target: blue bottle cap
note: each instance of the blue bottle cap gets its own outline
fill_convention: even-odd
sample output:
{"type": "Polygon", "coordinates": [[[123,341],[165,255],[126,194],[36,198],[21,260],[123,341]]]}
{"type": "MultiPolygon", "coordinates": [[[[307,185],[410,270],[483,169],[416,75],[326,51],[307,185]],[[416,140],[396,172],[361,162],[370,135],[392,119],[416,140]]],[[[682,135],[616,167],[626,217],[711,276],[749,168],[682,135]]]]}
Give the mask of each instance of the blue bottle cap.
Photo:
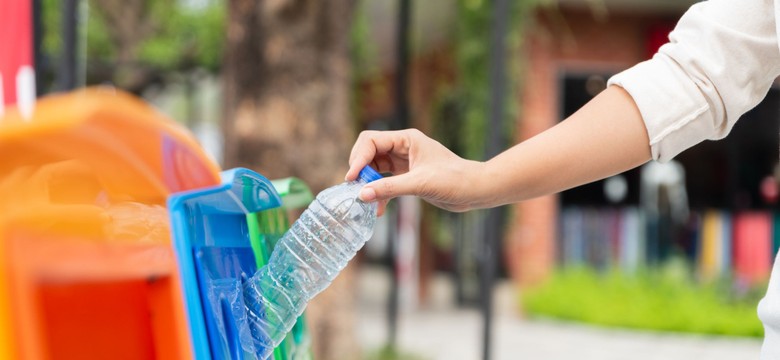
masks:
{"type": "Polygon", "coordinates": [[[361,170],[359,174],[359,179],[364,181],[368,183],[369,183],[380,179],[384,177],[372,168],[370,166],[366,165],[361,170]]]}

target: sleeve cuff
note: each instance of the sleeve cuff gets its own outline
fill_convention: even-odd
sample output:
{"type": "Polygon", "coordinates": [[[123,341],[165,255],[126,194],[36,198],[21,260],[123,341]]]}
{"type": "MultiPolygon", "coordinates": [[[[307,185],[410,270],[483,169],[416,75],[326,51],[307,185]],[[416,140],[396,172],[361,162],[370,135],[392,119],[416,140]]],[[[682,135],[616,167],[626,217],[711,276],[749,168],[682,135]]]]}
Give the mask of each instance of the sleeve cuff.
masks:
{"type": "Polygon", "coordinates": [[[706,139],[711,138],[717,133],[714,119],[710,111],[711,107],[695,83],[689,79],[679,66],[670,58],[662,54],[658,54],[652,59],[641,63],[612,77],[607,84],[620,86],[627,91],[637,105],[643,119],[648,135],[653,159],[663,162],[669,161],[684,150],[706,139]]]}

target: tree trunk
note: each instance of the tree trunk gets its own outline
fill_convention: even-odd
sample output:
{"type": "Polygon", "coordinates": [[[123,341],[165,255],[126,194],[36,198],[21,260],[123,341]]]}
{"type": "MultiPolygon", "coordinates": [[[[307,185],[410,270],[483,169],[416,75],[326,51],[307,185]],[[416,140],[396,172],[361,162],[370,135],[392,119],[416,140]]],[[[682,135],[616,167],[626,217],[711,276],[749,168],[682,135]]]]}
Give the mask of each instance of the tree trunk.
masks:
{"type": "Polygon", "coordinates": [[[352,135],[349,106],[350,66],[348,51],[349,24],[353,9],[353,0],[320,1],[314,0],[230,0],[229,4],[228,41],[224,66],[226,106],[225,128],[226,134],[226,165],[231,166],[250,166],[272,178],[294,175],[302,178],[317,191],[343,179],[352,135]]]}
{"type": "MultiPolygon", "coordinates": [[[[229,0],[226,55],[223,67],[225,106],[223,129],[225,136],[225,168],[241,166],[253,169],[272,179],[291,176],[301,177],[316,192],[342,181],[345,174],[350,147],[354,138],[349,106],[350,64],[348,51],[349,29],[354,8],[354,0],[229,0]]],[[[308,309],[309,328],[312,332],[316,360],[357,358],[358,353],[353,326],[354,312],[353,270],[350,265],[326,291],[316,297],[308,309]]]]}

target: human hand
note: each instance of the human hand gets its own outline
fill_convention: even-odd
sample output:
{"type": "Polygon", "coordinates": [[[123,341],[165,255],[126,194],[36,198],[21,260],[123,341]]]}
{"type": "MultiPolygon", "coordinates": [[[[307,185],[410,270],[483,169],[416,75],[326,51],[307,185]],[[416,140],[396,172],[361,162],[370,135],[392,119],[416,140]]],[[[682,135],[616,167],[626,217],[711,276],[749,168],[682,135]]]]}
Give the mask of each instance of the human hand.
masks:
{"type": "Polygon", "coordinates": [[[360,199],[364,201],[379,201],[378,215],[383,215],[387,202],[392,198],[404,195],[418,196],[436,206],[450,211],[461,212],[480,206],[485,200],[480,193],[480,187],[477,183],[484,170],[484,163],[466,160],[459,157],[444,146],[415,129],[396,131],[365,131],[360,134],[351,152],[346,180],[351,181],[357,179],[360,169],[369,164],[381,173],[390,173],[394,175],[367,184],[360,192],[360,199]]]}

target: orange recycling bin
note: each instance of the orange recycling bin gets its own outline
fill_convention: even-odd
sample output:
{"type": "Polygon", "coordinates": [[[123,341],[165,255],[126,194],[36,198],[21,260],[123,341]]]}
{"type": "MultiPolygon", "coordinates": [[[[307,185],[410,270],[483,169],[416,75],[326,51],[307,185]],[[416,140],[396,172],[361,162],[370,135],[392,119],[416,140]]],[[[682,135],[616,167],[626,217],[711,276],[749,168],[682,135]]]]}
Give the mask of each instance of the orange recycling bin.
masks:
{"type": "Polygon", "coordinates": [[[30,119],[9,108],[0,120],[0,300],[0,359],[191,359],[191,347],[182,303],[180,283],[172,248],[168,216],[164,207],[168,194],[219,184],[219,170],[185,130],[139,100],[111,89],[89,89],[69,94],[53,96],[39,100],[30,119]]]}

